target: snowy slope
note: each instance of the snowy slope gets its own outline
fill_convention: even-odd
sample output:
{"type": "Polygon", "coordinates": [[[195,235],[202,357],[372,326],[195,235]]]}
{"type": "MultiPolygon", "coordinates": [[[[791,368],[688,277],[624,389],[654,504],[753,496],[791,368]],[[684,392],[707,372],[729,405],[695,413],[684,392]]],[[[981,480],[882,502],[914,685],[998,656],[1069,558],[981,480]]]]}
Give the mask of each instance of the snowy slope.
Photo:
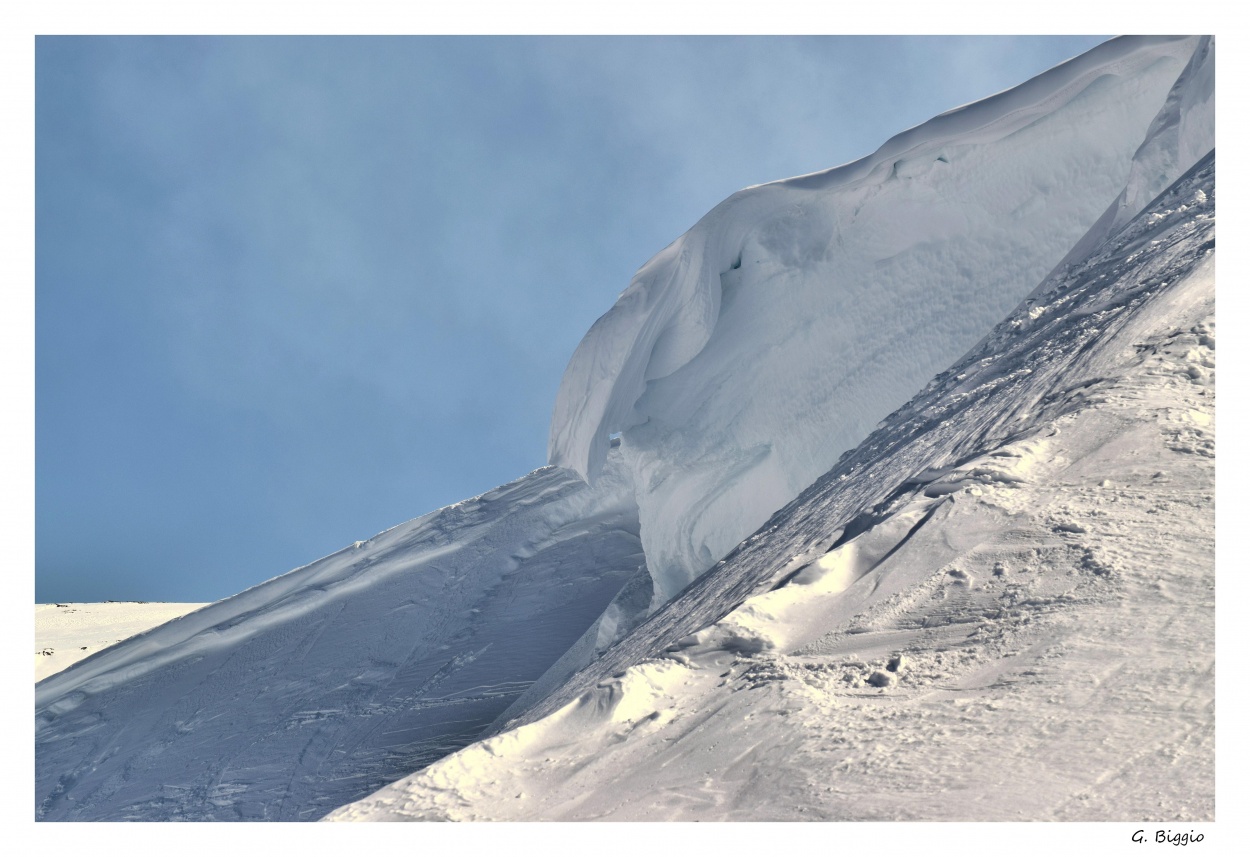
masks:
{"type": "MultiPolygon", "coordinates": [[[[643,541],[658,606],[714,563],[822,473],[937,372],[966,352],[1050,272],[1125,187],[1133,158],[1200,39],[1151,37],[1116,39],[1004,93],[941,115],[890,140],[871,156],[833,170],[742,190],[725,201],[641,269],[612,309],[591,328],[570,362],[555,404],[548,460],[594,478],[611,432],[623,432],[622,448],[634,475],[643,541]]],[[[1193,157],[1173,171],[1155,194],[1193,163],[1193,157]]],[[[1194,129],[1214,129],[1196,115],[1194,129]]],[[[1194,158],[1215,145],[1209,137],[1194,158]]]]}
{"type": "MultiPolygon", "coordinates": [[[[985,335],[1093,226],[1105,227],[1135,203],[1125,194],[1140,164],[1178,165],[1152,153],[1189,151],[1209,133],[1207,40],[1153,37],[1116,40],[1013,90],[946,114],[895,138],[863,162],[737,193],[642,269],[614,309],[593,327],[569,365],[553,417],[551,459],[557,465],[394,529],[88,658],[37,685],[36,816],[42,819],[314,819],[509,725],[529,724],[446,760],[346,817],[401,815],[410,789],[416,814],[513,817],[513,810],[474,802],[502,795],[532,770],[503,771],[484,748],[541,746],[517,735],[549,734],[600,779],[537,781],[549,800],[542,811],[516,810],[515,817],[575,816],[567,789],[584,788],[598,818],[612,770],[587,762],[618,739],[610,711],[659,710],[648,695],[671,694],[673,711],[704,720],[719,703],[720,662],[781,663],[846,619],[839,587],[895,558],[912,527],[943,522],[955,501],[934,496],[871,513],[907,480],[946,485],[926,471],[1010,444],[1019,429],[1048,427],[1041,410],[1014,424],[994,415],[1055,391],[1071,339],[1101,341],[1084,323],[1021,321],[1024,339],[986,340],[988,365],[1023,369],[975,371],[989,386],[973,397],[946,379],[919,401],[947,423],[896,417],[776,520],[692,586],[682,588],[828,469],[881,418],[985,335]],[[794,573],[780,598],[825,593],[834,605],[743,603],[794,573]],[[477,779],[464,765],[482,765],[499,788],[477,779]],[[1043,361],[1021,346],[1053,349],[1043,361]],[[659,674],[642,664],[663,654],[659,674]]],[[[915,565],[893,577],[884,594],[917,590],[915,565]]],[[[1078,261],[1069,259],[1054,283],[1073,283],[1078,261]]],[[[640,736],[669,717],[656,713],[640,736]]]]}
{"type": "Polygon", "coordinates": [[[428,819],[667,819],[1203,820],[1214,812],[1214,153],[1118,234],[1047,282],[956,366],[939,377],[731,555],[510,729],[329,816],[333,820],[428,819]]]}
{"type": "Polygon", "coordinates": [[[35,682],[61,671],[91,654],[207,605],[200,603],[130,602],[101,603],[39,604],[35,609],[35,682]]]}
{"type": "Polygon", "coordinates": [[[569,473],[547,467],[509,485],[421,518],[106,650],[36,685],[36,815],[44,820],[314,819],[471,741],[584,633],[642,561],[635,513],[626,485],[610,473],[593,491],[569,473]]]}

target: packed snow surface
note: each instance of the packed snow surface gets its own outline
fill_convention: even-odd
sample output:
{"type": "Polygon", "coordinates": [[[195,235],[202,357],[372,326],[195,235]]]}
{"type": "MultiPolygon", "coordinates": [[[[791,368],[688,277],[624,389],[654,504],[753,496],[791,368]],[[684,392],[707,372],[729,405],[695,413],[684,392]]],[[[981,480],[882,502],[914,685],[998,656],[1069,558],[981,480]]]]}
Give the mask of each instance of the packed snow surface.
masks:
{"type": "Polygon", "coordinates": [[[703,820],[1210,820],[1214,810],[1214,153],[1112,239],[1046,283],[957,365],[939,377],[731,555],[510,728],[330,816],[330,820],[512,819],[703,820]]]}
{"type": "Polygon", "coordinates": [[[35,682],[39,681],[99,651],[206,605],[200,603],[134,602],[40,604],[35,607],[35,682]]]}
{"type": "MultiPolygon", "coordinates": [[[[594,479],[612,433],[619,431],[640,507],[641,534],[658,606],[713,564],[822,473],[937,372],[965,353],[1051,271],[1126,186],[1132,160],[1178,77],[1201,42],[1197,37],[1114,39],[1013,89],[941,115],[888,141],[875,154],[837,169],[742,190],[713,209],[697,225],[642,267],[612,309],[593,325],[568,365],[555,405],[548,460],[594,479]]],[[[1143,205],[1215,144],[1210,139],[1137,206],[1143,205]]],[[[1200,139],[1206,116],[1190,122],[1200,139]]],[[[1172,112],[1204,109],[1187,101],[1172,112]]]]}

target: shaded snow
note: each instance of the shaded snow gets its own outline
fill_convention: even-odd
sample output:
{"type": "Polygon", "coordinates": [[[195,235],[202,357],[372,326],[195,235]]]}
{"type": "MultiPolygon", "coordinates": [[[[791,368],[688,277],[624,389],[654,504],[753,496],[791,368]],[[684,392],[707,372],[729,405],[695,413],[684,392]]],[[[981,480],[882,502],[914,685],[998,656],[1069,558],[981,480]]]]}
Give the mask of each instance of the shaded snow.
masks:
{"type": "Polygon", "coordinates": [[[629,487],[609,470],[594,490],[566,472],[545,468],[508,485],[426,516],[127,641],[36,685],[36,815],[43,820],[312,820],[472,741],[587,630],[642,561],[629,487]]]}
{"type": "Polygon", "coordinates": [[[1181,174],[1215,146],[1214,90],[1215,44],[1212,36],[1202,38],[1161,108],[1152,121],[1145,138],[1135,153],[1124,188],[1087,234],[1071,249],[1060,265],[1081,261],[1102,242],[1117,232],[1181,174]]]}
{"type": "Polygon", "coordinates": [[[727,558],[510,729],[329,816],[330,820],[480,819],[725,820],[1209,820],[1214,814],[1214,165],[1213,154],[1096,253],[1048,282],[955,367],[943,374],[727,558]]]}

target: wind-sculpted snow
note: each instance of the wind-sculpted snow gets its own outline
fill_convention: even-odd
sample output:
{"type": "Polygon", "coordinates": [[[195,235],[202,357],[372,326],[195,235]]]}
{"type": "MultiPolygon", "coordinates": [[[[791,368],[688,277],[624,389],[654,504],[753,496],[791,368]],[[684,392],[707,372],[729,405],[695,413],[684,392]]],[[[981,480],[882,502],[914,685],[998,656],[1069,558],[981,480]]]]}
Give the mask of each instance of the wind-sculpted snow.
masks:
{"type": "Polygon", "coordinates": [[[534,819],[685,820],[1210,820],[1214,812],[1214,152],[1114,236],[1052,277],[952,368],[943,373],[728,557],[509,728],[328,817],[332,820],[534,819]]]}
{"type": "Polygon", "coordinates": [[[102,604],[80,603],[36,605],[35,624],[35,682],[40,681],[97,652],[207,605],[200,603],[107,602],[102,604]]]}
{"type": "Polygon", "coordinates": [[[586,631],[642,562],[632,495],[613,464],[593,490],[567,472],[548,467],[479,497],[432,513],[101,652],[36,685],[36,815],[43,820],[311,820],[429,763],[474,739],[586,631]]]}
{"type": "Polygon", "coordinates": [[[892,139],[873,155],[837,169],[742,190],[713,209],[696,226],[642,267],[612,309],[592,327],[570,361],[554,407],[548,460],[594,480],[611,432],[622,432],[622,448],[635,480],[642,536],[657,607],[705,570],[828,468],[935,373],[965,352],[1040,282],[1125,187],[1134,154],[1200,41],[1197,37],[1115,39],[1010,91],[944,114],[892,139]]]}
{"type": "MultiPolygon", "coordinates": [[[[559,708],[604,677],[649,658],[719,620],[734,607],[874,524],[899,497],[911,496],[966,461],[982,456],[1090,399],[1096,392],[1104,362],[1115,368],[1125,344],[1113,334],[1148,309],[1166,308],[1167,292],[1181,288],[1184,275],[1212,257],[1214,250],[1214,151],[1129,226],[1081,263],[1049,280],[954,367],[937,375],[913,400],[893,414],[830,470],[702,577],[544,703],[515,722],[527,722],[559,708]]],[[[1202,375],[1203,368],[1186,365],[1182,371],[1202,375]]]]}
{"type": "Polygon", "coordinates": [[[1213,135],[1213,42],[1198,37],[1118,38],[1014,89],[933,118],[851,165],[738,192],[649,262],[579,346],[562,381],[552,425],[549,467],[476,498],[423,517],[89,657],[36,685],[36,816],[42,820],[314,819],[417,770],[425,771],[335,815],[340,818],[729,817],[1013,817],[934,804],[922,795],[993,787],[992,771],[972,766],[968,781],[949,781],[963,759],[1065,758],[1077,786],[1098,792],[1101,805],[1055,784],[1015,798],[1029,817],[1143,817],[1141,795],[1159,786],[1159,759],[1187,756],[1197,818],[1208,812],[1209,564],[1212,431],[1214,158],[1172,183],[1213,135]],[[1039,736],[1032,750],[984,740],[964,729],[929,729],[955,690],[996,687],[999,680],[1027,688],[1004,720],[961,712],[993,735],[1021,735],[1047,698],[1061,700],[1052,720],[1071,742],[1039,736]],[[898,687],[910,693],[897,715],[928,754],[876,757],[894,718],[853,700],[898,687]],[[1197,711],[1169,711],[1134,696],[1143,681],[1175,688],[1197,711]],[[861,800],[829,806],[812,797],[837,769],[861,800]],[[1148,656],[1135,664],[1090,642],[1119,634],[1148,656]],[[1155,742],[1115,771],[1107,747],[1128,747],[1126,735],[1155,742]],[[1076,666],[1118,664],[1085,694],[1076,666]],[[910,797],[896,776],[911,765],[927,785],[910,797]],[[897,805],[871,801],[878,787],[902,795],[897,805]],[[901,409],[873,426],[965,353],[901,409]],[[766,689],[767,706],[740,692],[766,689]],[[1173,472],[1186,496],[1166,493],[1173,472]],[[1181,628],[1194,646],[1177,655],[1181,628]],[[1091,722],[1107,746],[1088,743],[1091,722]],[[1172,186],[1138,216],[1151,193],[1172,186]]]}

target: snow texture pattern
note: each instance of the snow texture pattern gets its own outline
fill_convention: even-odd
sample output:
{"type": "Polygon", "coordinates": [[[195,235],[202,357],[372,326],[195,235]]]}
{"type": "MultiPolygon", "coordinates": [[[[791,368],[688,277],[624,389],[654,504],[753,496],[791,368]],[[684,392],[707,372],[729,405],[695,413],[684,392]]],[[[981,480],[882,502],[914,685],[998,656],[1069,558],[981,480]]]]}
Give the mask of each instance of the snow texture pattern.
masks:
{"type": "MultiPolygon", "coordinates": [[[[712,565],[814,480],[937,372],[966,352],[1049,273],[1127,185],[1132,189],[1118,210],[1131,215],[1166,184],[1129,167],[1174,83],[1203,42],[1198,37],[1114,39],[1013,89],[943,114],[886,142],[875,154],[836,169],[746,189],[733,195],[641,268],[613,308],[593,325],[571,360],[556,398],[548,459],[594,481],[612,432],[621,432],[624,457],[633,473],[643,541],[657,608],[712,565]]],[[[1169,117],[1179,116],[1187,151],[1191,125],[1204,127],[1206,103],[1181,102],[1165,108],[1169,117]]],[[[1170,172],[1173,181],[1193,160],[1170,172]]]]}

